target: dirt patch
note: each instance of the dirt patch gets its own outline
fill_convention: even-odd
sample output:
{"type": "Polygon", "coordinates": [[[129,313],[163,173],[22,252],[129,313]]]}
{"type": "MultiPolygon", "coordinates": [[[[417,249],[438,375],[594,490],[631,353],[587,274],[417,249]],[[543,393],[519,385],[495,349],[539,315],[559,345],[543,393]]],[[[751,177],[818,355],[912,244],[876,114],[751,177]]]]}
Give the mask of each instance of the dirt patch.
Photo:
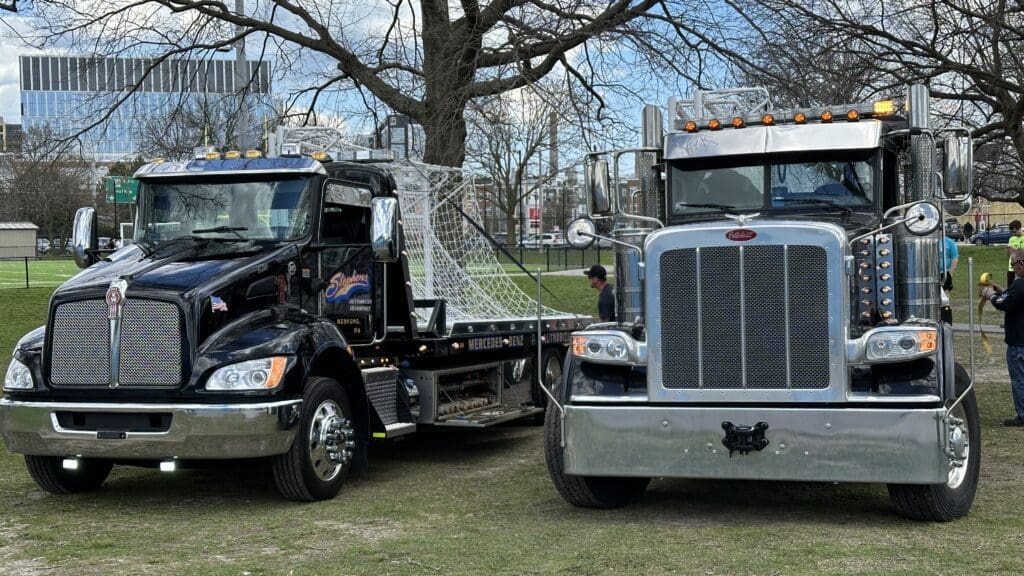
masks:
{"type": "Polygon", "coordinates": [[[20,555],[25,546],[21,544],[27,525],[14,523],[8,520],[0,520],[0,565],[5,576],[34,576],[45,573],[52,569],[41,558],[23,559],[14,559],[20,555]]]}
{"type": "Polygon", "coordinates": [[[368,524],[356,524],[327,520],[313,522],[318,532],[334,542],[340,536],[353,536],[368,543],[375,544],[381,541],[399,537],[403,532],[402,528],[395,522],[379,522],[368,524]]]}

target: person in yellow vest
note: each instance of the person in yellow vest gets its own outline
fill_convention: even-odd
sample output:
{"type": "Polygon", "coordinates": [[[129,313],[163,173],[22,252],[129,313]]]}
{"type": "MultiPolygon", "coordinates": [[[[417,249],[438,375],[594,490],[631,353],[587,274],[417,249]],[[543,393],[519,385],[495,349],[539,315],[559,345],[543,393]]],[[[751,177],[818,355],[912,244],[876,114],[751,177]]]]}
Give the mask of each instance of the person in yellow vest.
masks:
{"type": "MultiPolygon", "coordinates": [[[[1008,246],[1007,251],[1009,252],[1014,249],[1019,249],[1024,248],[1024,231],[1022,231],[1022,224],[1020,220],[1012,220],[1009,225],[1011,235],[1008,241],[1008,246]]],[[[1015,279],[1015,274],[1013,268],[1013,258],[1012,255],[1008,264],[1007,281],[1006,286],[1010,286],[1015,279]]]]}

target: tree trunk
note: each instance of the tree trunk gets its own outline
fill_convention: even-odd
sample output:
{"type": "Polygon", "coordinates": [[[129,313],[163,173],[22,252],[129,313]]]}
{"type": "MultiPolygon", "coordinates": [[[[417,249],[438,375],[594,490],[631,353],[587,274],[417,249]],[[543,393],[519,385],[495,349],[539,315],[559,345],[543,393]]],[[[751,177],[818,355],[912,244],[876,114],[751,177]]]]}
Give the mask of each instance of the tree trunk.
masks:
{"type": "Polygon", "coordinates": [[[425,135],[425,148],[423,162],[430,164],[454,167],[461,167],[465,161],[466,151],[467,125],[465,119],[463,106],[457,103],[447,102],[441,107],[428,106],[427,116],[421,122],[425,135]]]}

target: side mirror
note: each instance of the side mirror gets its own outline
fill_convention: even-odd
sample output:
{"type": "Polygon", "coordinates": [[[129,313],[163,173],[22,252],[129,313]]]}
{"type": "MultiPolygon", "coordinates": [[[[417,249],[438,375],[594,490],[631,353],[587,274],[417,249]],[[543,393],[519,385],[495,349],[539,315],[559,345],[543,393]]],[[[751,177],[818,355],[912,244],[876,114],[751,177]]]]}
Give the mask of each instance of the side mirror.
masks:
{"type": "Polygon", "coordinates": [[[943,194],[947,200],[943,200],[943,206],[946,212],[954,216],[962,216],[970,210],[972,205],[973,167],[973,142],[969,136],[953,136],[944,141],[943,194]]]}
{"type": "Polygon", "coordinates": [[[98,244],[96,216],[94,208],[85,207],[77,210],[73,222],[72,251],[75,262],[81,268],[87,268],[98,261],[95,252],[98,244]]]}
{"type": "Polygon", "coordinates": [[[928,235],[936,231],[942,224],[940,213],[937,207],[933,204],[922,201],[912,205],[905,211],[903,222],[909,232],[914,235],[919,236],[923,236],[928,235]]]}
{"type": "Polygon", "coordinates": [[[390,197],[378,197],[371,200],[371,246],[374,259],[379,262],[396,262],[399,258],[398,199],[390,197]]]}
{"type": "Polygon", "coordinates": [[[606,215],[612,212],[609,178],[609,169],[607,160],[597,160],[586,165],[585,172],[585,185],[588,196],[590,212],[595,215],[606,215]]]}
{"type": "Polygon", "coordinates": [[[569,245],[576,249],[585,249],[590,247],[595,241],[596,227],[594,221],[587,217],[581,217],[574,220],[567,226],[566,233],[566,240],[569,245]]]}

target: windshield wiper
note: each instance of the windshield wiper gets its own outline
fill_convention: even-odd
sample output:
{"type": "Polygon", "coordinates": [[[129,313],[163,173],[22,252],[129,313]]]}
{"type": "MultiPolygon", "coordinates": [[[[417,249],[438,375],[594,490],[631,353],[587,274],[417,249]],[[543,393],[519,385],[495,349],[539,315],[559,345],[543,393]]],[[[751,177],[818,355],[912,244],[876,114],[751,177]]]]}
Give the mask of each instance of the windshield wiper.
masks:
{"type": "Polygon", "coordinates": [[[217,233],[229,232],[233,233],[241,240],[248,240],[245,236],[240,233],[240,231],[247,231],[248,227],[234,226],[218,226],[216,227],[199,229],[195,229],[191,231],[192,234],[217,233]]]}
{"type": "Polygon", "coordinates": [[[737,212],[738,208],[734,206],[730,205],[715,203],[700,203],[678,202],[674,206],[674,210],[678,211],[681,208],[693,207],[694,208],[705,208],[716,209],[728,212],[737,212]]]}
{"type": "Polygon", "coordinates": [[[831,207],[841,210],[846,214],[853,214],[853,210],[848,206],[829,200],[814,198],[809,198],[805,199],[787,200],[783,202],[787,205],[792,204],[813,204],[831,207]]]}

